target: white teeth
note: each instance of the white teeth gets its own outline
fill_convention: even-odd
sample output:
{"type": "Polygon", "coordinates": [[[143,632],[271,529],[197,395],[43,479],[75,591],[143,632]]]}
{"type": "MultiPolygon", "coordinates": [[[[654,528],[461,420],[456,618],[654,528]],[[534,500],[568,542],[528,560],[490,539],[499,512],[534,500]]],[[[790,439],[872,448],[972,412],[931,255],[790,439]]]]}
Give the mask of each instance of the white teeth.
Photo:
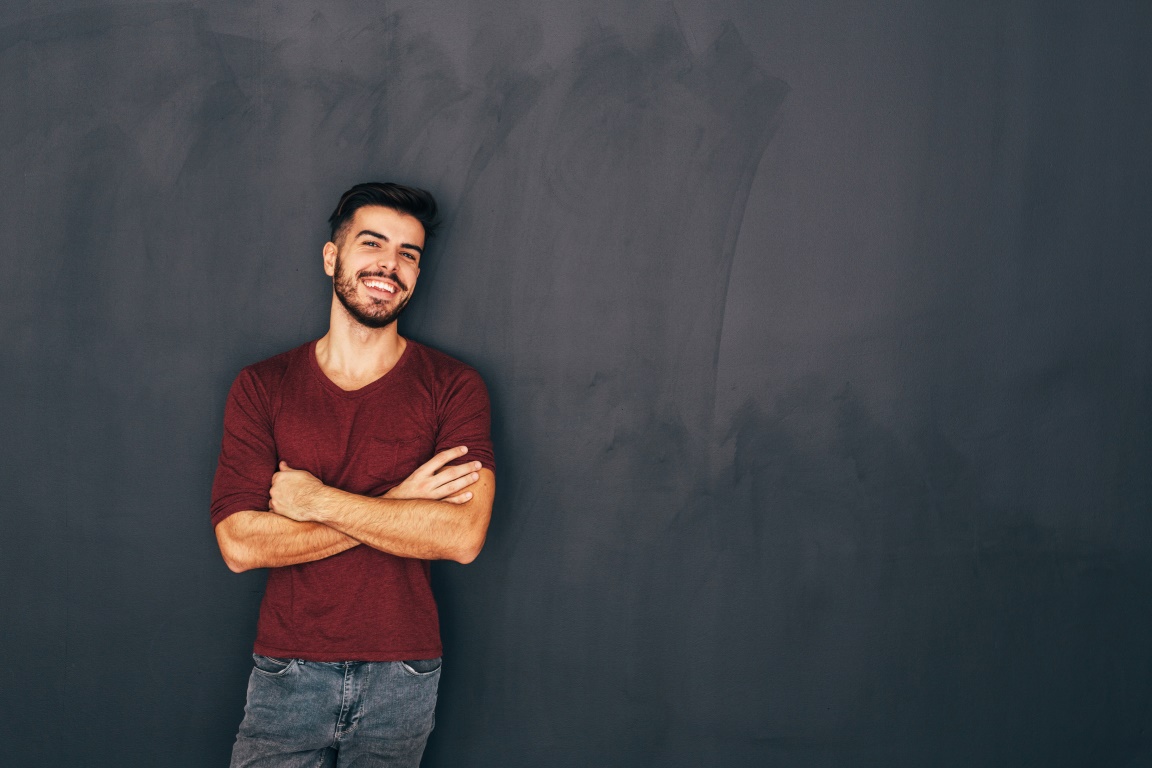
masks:
{"type": "Polygon", "coordinates": [[[366,285],[372,288],[388,291],[390,293],[395,293],[395,287],[391,284],[378,281],[365,280],[366,285]]]}

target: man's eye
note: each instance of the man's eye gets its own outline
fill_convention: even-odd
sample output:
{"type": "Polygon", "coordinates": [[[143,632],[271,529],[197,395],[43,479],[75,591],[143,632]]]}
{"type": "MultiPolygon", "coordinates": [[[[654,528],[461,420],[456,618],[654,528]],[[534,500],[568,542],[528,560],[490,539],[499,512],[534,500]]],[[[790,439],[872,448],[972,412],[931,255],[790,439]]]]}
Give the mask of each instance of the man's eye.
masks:
{"type": "Polygon", "coordinates": [[[410,260],[414,261],[416,258],[415,254],[406,252],[404,252],[403,255],[410,260]]]}
{"type": "Polygon", "coordinates": [[[374,247],[379,247],[379,243],[378,243],[374,241],[366,241],[365,240],[364,245],[374,247]]]}

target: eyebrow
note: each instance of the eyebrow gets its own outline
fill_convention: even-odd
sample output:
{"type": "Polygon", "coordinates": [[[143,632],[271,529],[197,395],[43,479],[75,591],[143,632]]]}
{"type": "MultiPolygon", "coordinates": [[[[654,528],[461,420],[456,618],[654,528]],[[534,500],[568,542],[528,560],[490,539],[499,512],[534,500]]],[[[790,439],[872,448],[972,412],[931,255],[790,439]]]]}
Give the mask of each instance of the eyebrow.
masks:
{"type": "MultiPolygon", "coordinates": [[[[365,229],[360,231],[356,236],[357,239],[364,235],[367,235],[381,240],[387,242],[391,242],[389,238],[385,235],[377,232],[365,229]]],[[[423,253],[423,247],[409,243],[401,243],[401,247],[414,250],[418,252],[421,256],[423,253]]]]}

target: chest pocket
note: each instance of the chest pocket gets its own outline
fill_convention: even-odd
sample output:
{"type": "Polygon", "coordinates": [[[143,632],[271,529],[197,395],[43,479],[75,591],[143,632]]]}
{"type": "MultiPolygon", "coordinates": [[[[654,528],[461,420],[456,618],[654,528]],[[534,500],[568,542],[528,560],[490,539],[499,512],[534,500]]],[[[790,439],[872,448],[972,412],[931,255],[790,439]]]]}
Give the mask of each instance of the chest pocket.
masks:
{"type": "Polygon", "coordinates": [[[397,484],[405,479],[423,463],[431,457],[422,439],[409,439],[405,440],[370,438],[362,446],[361,455],[357,457],[357,462],[361,467],[364,474],[378,481],[392,485],[397,484]]]}

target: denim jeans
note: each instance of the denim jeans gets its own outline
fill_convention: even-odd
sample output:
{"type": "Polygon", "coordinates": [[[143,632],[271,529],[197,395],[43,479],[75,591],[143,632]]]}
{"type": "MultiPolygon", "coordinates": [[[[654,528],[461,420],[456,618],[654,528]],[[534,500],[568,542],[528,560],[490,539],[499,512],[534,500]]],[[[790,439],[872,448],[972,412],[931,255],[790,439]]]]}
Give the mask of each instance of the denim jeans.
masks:
{"type": "Polygon", "coordinates": [[[231,768],[364,768],[379,766],[418,766],[433,724],[441,660],[397,662],[321,662],[277,659],[254,655],[254,667],[250,675],[245,713],[232,753],[231,768]]]}

